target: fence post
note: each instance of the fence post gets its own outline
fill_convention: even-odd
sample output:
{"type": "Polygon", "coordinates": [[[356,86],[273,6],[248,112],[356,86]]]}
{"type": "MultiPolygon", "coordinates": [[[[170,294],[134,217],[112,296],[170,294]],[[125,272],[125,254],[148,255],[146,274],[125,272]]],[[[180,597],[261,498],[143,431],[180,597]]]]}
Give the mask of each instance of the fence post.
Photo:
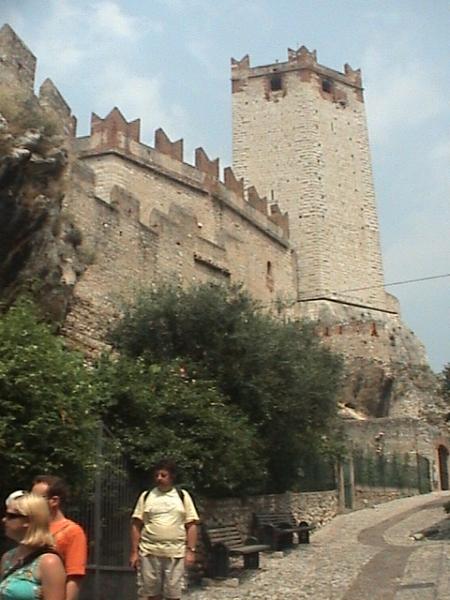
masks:
{"type": "Polygon", "coordinates": [[[94,538],[95,542],[94,549],[94,559],[95,563],[94,580],[94,600],[100,600],[100,584],[101,544],[102,531],[101,522],[102,518],[101,511],[102,466],[103,438],[103,427],[100,423],[97,440],[96,455],[96,469],[94,491],[94,538]]]}
{"type": "Polygon", "coordinates": [[[349,478],[350,508],[354,510],[355,500],[355,476],[354,469],[353,450],[353,446],[349,456],[349,478]]]}

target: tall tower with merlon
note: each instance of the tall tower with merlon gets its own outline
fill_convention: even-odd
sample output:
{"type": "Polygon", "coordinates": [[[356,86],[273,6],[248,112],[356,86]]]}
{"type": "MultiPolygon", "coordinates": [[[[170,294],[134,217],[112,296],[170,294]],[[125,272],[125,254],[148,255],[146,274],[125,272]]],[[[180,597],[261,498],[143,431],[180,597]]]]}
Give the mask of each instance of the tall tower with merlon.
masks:
{"type": "Polygon", "coordinates": [[[314,306],[333,303],[359,307],[382,312],[396,312],[396,305],[385,291],[379,237],[379,232],[361,76],[360,71],[345,65],[343,73],[320,65],[315,53],[302,46],[298,51],[288,50],[288,61],[263,66],[251,67],[248,55],[239,61],[232,59],[233,169],[237,176],[243,178],[246,185],[253,184],[260,194],[289,213],[290,237],[298,258],[298,280],[297,299],[307,312],[315,312],[314,306]]]}

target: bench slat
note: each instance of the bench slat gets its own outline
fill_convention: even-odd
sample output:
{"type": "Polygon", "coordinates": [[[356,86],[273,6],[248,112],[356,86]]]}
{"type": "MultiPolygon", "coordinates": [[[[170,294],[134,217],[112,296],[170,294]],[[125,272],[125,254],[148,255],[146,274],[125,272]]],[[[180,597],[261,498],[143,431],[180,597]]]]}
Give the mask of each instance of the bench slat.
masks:
{"type": "Polygon", "coordinates": [[[252,554],[252,553],[265,551],[270,549],[270,545],[265,545],[261,544],[259,545],[255,545],[236,547],[229,548],[231,554],[252,554]]]}

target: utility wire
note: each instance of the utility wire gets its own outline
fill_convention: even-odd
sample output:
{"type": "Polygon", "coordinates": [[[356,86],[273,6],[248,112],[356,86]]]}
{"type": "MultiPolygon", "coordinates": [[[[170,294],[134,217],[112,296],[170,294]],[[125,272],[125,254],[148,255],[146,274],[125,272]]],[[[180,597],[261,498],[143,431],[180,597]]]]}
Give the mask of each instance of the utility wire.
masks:
{"type": "Polygon", "coordinates": [[[359,291],[363,290],[376,288],[381,287],[385,287],[397,285],[401,285],[411,283],[443,278],[450,277],[450,273],[446,273],[448,274],[444,274],[424,277],[394,282],[383,284],[379,284],[372,286],[342,290],[339,292],[341,293],[359,291]]]}
{"type": "MultiPolygon", "coordinates": [[[[445,273],[447,274],[442,274],[412,279],[397,281],[389,283],[384,284],[380,284],[358,288],[346,289],[330,292],[330,294],[344,294],[347,292],[353,292],[367,290],[369,289],[382,288],[390,286],[402,285],[412,283],[438,279],[446,278],[450,277],[450,273],[445,273]]],[[[307,299],[303,300],[299,299],[282,299],[281,301],[292,306],[296,303],[309,300],[307,299]]],[[[273,300],[268,304],[263,304],[259,306],[270,306],[280,301],[278,300],[273,300]]],[[[314,301],[314,296],[311,296],[310,299],[314,301]]],[[[320,294],[316,294],[317,297],[320,294]]]]}

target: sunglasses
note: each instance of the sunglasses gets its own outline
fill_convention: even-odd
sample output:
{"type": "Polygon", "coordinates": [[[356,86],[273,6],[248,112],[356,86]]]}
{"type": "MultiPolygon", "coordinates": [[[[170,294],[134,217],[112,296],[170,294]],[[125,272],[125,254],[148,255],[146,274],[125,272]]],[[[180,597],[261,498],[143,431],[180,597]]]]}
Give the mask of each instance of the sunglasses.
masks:
{"type": "Polygon", "coordinates": [[[7,511],[6,513],[5,511],[5,517],[8,521],[9,520],[20,518],[24,518],[27,516],[20,513],[12,512],[7,511]]]}

